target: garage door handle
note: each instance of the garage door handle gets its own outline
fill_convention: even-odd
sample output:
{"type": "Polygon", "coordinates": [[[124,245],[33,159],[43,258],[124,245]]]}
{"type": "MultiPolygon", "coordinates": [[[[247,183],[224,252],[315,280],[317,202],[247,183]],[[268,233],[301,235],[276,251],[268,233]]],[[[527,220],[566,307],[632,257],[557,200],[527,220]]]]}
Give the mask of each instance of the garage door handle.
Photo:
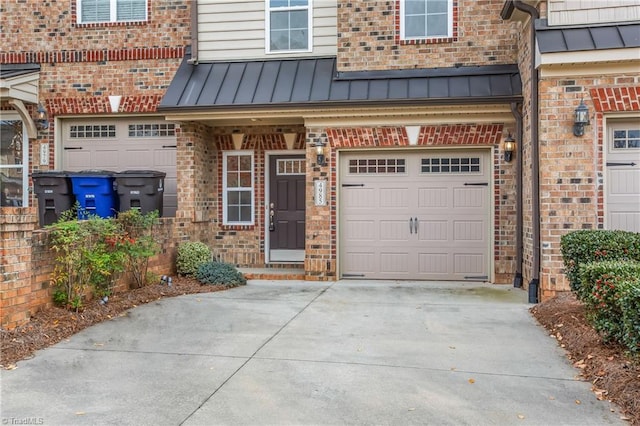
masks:
{"type": "Polygon", "coordinates": [[[636,165],[636,163],[632,162],[627,163],[617,162],[607,162],[606,165],[607,167],[616,166],[632,166],[632,167],[636,165]]]}
{"type": "Polygon", "coordinates": [[[410,230],[410,234],[413,234],[413,218],[410,218],[409,223],[410,230]]]}

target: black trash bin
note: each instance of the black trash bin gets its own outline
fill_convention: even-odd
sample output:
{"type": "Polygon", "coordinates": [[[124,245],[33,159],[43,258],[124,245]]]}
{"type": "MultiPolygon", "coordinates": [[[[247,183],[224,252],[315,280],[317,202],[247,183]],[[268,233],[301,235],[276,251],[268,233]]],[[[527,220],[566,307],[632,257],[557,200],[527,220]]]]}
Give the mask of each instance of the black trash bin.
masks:
{"type": "Polygon", "coordinates": [[[118,199],[114,189],[115,183],[114,172],[102,170],[84,170],[79,172],[69,173],[72,183],[73,191],[80,206],[78,213],[78,219],[86,219],[90,215],[95,215],[104,218],[114,217],[118,209],[118,199]]]}
{"type": "Polygon", "coordinates": [[[75,202],[75,197],[72,190],[72,184],[67,172],[59,171],[43,171],[32,173],[32,178],[34,185],[34,191],[37,197],[38,203],[38,207],[39,223],[41,227],[55,223],[63,212],[72,208],[75,202]]]}
{"type": "Polygon", "coordinates": [[[124,211],[132,209],[137,209],[144,214],[157,210],[161,217],[163,212],[164,179],[167,173],[150,170],[129,170],[115,174],[117,192],[119,199],[120,211],[124,211]]]}

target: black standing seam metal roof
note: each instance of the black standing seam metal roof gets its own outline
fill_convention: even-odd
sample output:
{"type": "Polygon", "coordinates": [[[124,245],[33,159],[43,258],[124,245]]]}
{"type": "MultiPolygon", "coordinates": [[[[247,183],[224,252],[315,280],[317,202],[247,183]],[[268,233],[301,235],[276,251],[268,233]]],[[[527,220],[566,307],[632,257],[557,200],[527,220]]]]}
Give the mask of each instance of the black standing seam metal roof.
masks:
{"type": "Polygon", "coordinates": [[[615,24],[594,26],[548,27],[546,19],[538,19],[535,24],[538,46],[541,53],[549,53],[583,51],[609,49],[632,48],[640,47],[640,23],[615,24]]]}
{"type": "Polygon", "coordinates": [[[6,79],[38,72],[40,71],[40,64],[0,64],[0,79],[6,79]]]}
{"type": "Polygon", "coordinates": [[[171,110],[263,107],[270,108],[340,105],[344,106],[398,103],[453,102],[508,102],[520,100],[522,96],[521,83],[517,65],[506,65],[410,70],[366,71],[362,72],[340,73],[336,72],[336,58],[311,58],[276,60],[261,60],[237,62],[218,62],[190,64],[188,55],[183,60],[163,98],[158,110],[171,110]]]}

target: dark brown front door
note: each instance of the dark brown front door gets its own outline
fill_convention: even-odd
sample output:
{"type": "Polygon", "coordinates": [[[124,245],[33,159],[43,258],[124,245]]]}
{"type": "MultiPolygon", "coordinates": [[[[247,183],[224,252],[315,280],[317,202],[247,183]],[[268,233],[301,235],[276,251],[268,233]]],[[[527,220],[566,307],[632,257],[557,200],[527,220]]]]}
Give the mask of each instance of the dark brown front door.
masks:
{"type": "Polygon", "coordinates": [[[269,226],[269,245],[272,260],[278,260],[289,261],[300,260],[300,255],[304,253],[305,241],[305,181],[306,165],[304,156],[283,155],[270,157],[269,226]]]}

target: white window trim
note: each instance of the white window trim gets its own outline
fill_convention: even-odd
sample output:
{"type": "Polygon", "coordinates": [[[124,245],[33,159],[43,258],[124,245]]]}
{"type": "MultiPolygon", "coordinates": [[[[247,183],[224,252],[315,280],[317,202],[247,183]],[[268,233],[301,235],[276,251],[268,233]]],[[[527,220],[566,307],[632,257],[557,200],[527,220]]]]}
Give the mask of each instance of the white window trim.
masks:
{"type": "Polygon", "coordinates": [[[278,8],[272,8],[269,6],[270,0],[265,0],[265,54],[276,54],[299,53],[312,52],[313,48],[313,0],[308,0],[307,6],[284,7],[278,8]],[[308,10],[308,32],[307,49],[289,50],[271,50],[270,45],[270,12],[273,10],[304,10],[308,10]]]}
{"type": "Polygon", "coordinates": [[[223,225],[238,226],[255,225],[255,178],[254,174],[255,160],[255,154],[253,151],[243,150],[237,151],[223,151],[222,186],[222,193],[223,201],[222,199],[223,211],[223,225]],[[235,222],[228,221],[228,208],[227,195],[228,191],[227,184],[227,156],[242,155],[244,156],[249,155],[251,156],[251,189],[249,190],[251,195],[251,221],[235,222]]]}
{"type": "Polygon", "coordinates": [[[92,24],[115,23],[140,22],[144,22],[148,21],[148,14],[149,0],[145,0],[145,15],[143,19],[117,21],[117,0],[110,0],[110,19],[107,21],[91,21],[85,22],[81,20],[82,14],[82,0],[76,0],[77,9],[77,24],[92,24]]]}
{"type": "Polygon", "coordinates": [[[430,36],[420,37],[405,37],[405,0],[400,0],[400,40],[429,40],[434,39],[453,38],[453,0],[448,0],[448,22],[447,35],[430,36]]]}
{"type": "Polygon", "coordinates": [[[23,136],[22,155],[22,164],[18,166],[16,165],[4,165],[0,164],[0,169],[13,169],[22,168],[22,207],[29,207],[29,187],[28,183],[29,179],[29,138],[28,138],[26,125],[22,119],[18,114],[14,114],[7,111],[2,111],[2,120],[14,121],[21,121],[23,129],[22,132],[23,136]]]}

